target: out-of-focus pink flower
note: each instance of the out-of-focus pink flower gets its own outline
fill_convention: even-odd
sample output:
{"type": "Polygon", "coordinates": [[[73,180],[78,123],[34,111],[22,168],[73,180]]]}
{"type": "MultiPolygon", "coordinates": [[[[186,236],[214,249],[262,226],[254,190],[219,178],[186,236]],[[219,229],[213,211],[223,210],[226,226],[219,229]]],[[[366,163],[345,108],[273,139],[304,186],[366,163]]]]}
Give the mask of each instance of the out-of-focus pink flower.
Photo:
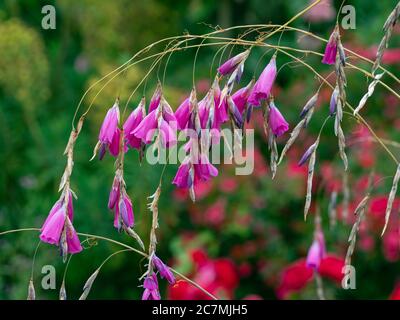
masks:
{"type": "Polygon", "coordinates": [[[322,63],[331,65],[335,64],[338,47],[339,33],[338,27],[335,27],[334,31],[332,33],[326,46],[324,55],[322,61],[322,63]]]}
{"type": "Polygon", "coordinates": [[[392,262],[399,260],[400,256],[400,236],[399,231],[395,228],[388,230],[385,234],[383,238],[383,250],[385,258],[389,261],[392,262]]]}
{"type": "Polygon", "coordinates": [[[299,291],[305,287],[309,283],[313,276],[313,271],[306,267],[306,262],[304,258],[295,262],[287,267],[282,271],[279,284],[276,293],[279,299],[285,299],[290,293],[299,291]]]}
{"type": "Polygon", "coordinates": [[[400,300],[400,282],[398,283],[397,283],[394,289],[389,297],[390,300],[400,300]]]}
{"type": "Polygon", "coordinates": [[[321,231],[317,231],[316,234],[315,238],[308,252],[306,263],[307,267],[316,270],[318,269],[321,262],[324,257],[325,257],[326,253],[325,243],[323,234],[321,231]]]}
{"type": "Polygon", "coordinates": [[[250,95],[248,101],[251,105],[256,106],[260,106],[261,100],[265,100],[269,97],[271,90],[277,74],[276,60],[276,56],[274,55],[256,82],[250,95]]]}
{"type": "Polygon", "coordinates": [[[289,125],[288,124],[278,109],[273,102],[270,102],[269,117],[269,118],[268,122],[274,135],[278,137],[282,135],[289,129],[289,125]]]}
{"type": "Polygon", "coordinates": [[[238,184],[237,177],[223,177],[225,178],[221,179],[219,187],[223,192],[230,193],[234,192],[238,187],[238,184]]]}
{"type": "Polygon", "coordinates": [[[330,279],[340,284],[342,280],[344,275],[342,272],[344,265],[344,260],[333,255],[328,255],[323,259],[322,260],[318,269],[318,273],[323,277],[329,278],[330,279]]]}
{"type": "Polygon", "coordinates": [[[123,126],[124,134],[127,145],[132,148],[139,149],[140,149],[141,145],[141,139],[137,137],[133,134],[133,130],[138,126],[145,116],[145,98],[142,98],[141,102],[139,104],[132,112],[125,122],[123,126]]]}
{"type": "MultiPolygon", "coordinates": [[[[239,280],[236,268],[233,262],[229,259],[225,258],[211,259],[205,254],[204,250],[198,249],[192,252],[192,258],[195,268],[190,276],[193,280],[204,288],[204,289],[220,298],[232,299],[234,295],[234,291],[239,283],[239,280]],[[197,258],[197,262],[193,260],[197,258]]],[[[172,300],[210,300],[211,298],[198,289],[190,285],[186,281],[180,280],[173,286],[168,286],[168,298],[172,300]]]]}
{"type": "MultiPolygon", "coordinates": [[[[319,22],[328,21],[332,20],[335,16],[336,13],[331,0],[322,0],[322,1],[313,7],[304,14],[305,19],[306,19],[312,22],[319,22]]],[[[316,1],[314,1],[314,0],[310,0],[310,4],[316,1]]]]}
{"type": "Polygon", "coordinates": [[[209,207],[208,207],[204,213],[204,215],[205,221],[209,224],[213,226],[217,226],[221,225],[225,217],[225,207],[226,203],[224,199],[219,199],[213,204],[209,207]]]}

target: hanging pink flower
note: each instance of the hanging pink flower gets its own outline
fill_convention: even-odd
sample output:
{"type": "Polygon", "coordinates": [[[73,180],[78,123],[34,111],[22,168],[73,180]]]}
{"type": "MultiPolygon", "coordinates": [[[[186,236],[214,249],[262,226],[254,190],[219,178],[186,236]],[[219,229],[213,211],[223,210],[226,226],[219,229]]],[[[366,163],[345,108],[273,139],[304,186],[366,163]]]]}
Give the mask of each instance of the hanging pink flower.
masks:
{"type": "MultiPolygon", "coordinates": [[[[123,226],[129,228],[133,227],[134,223],[134,215],[133,208],[131,200],[123,189],[122,199],[119,193],[118,198],[114,203],[114,211],[115,209],[114,218],[114,227],[120,231],[123,227],[123,226]]],[[[111,192],[113,192],[114,186],[111,192]]],[[[110,197],[111,199],[111,194],[110,197]]]]}
{"type": "Polygon", "coordinates": [[[246,106],[248,102],[249,97],[252,91],[254,83],[254,80],[251,80],[248,85],[238,90],[232,95],[232,99],[238,109],[240,113],[243,113],[246,108],[246,106]]]}
{"type": "Polygon", "coordinates": [[[100,160],[103,158],[108,148],[113,156],[117,156],[119,152],[119,132],[118,125],[120,117],[118,102],[118,99],[114,104],[112,108],[109,109],[104,119],[100,130],[98,140],[99,138],[100,147],[99,156],[100,160]]]}
{"type": "Polygon", "coordinates": [[[306,263],[307,267],[316,270],[318,269],[320,264],[322,260],[326,255],[326,251],[324,237],[322,232],[321,231],[317,231],[315,238],[308,252],[306,263]]]}
{"type": "Polygon", "coordinates": [[[125,122],[123,126],[123,127],[126,143],[130,148],[139,149],[141,148],[141,139],[136,137],[133,133],[133,130],[138,126],[145,116],[146,111],[145,110],[145,98],[142,98],[141,102],[139,104],[132,112],[125,122]]]}
{"type": "Polygon", "coordinates": [[[154,273],[152,274],[147,276],[144,281],[143,285],[144,289],[145,289],[143,293],[142,300],[160,300],[161,298],[159,291],[157,278],[155,274],[154,273]]]}
{"type": "Polygon", "coordinates": [[[175,116],[177,121],[178,127],[178,129],[182,130],[186,128],[188,124],[190,116],[190,103],[189,98],[186,98],[176,110],[175,112],[175,116]]]}
{"type": "Polygon", "coordinates": [[[278,109],[273,102],[270,102],[269,107],[270,105],[269,112],[269,118],[268,123],[271,129],[275,136],[280,136],[286,132],[289,128],[288,124],[278,109]]]}
{"type": "Polygon", "coordinates": [[[271,90],[275,80],[277,73],[276,60],[276,56],[274,55],[268,64],[265,68],[256,82],[250,95],[248,101],[251,105],[256,106],[260,106],[261,100],[265,100],[270,96],[271,90]]]}
{"type": "Polygon", "coordinates": [[[149,113],[158,108],[159,105],[161,100],[162,94],[162,87],[160,82],[158,82],[157,86],[153,95],[150,101],[149,108],[149,113]]]}
{"type": "Polygon", "coordinates": [[[66,238],[68,250],[71,254],[80,252],[82,249],[79,239],[75,230],[72,224],[73,218],[74,217],[72,199],[72,192],[68,191],[68,203],[65,207],[65,197],[57,201],[52,208],[41,229],[40,239],[44,242],[55,245],[60,246],[61,236],[65,229],[66,234],[66,238]]]}
{"type": "Polygon", "coordinates": [[[322,61],[322,63],[331,65],[335,64],[338,47],[339,33],[337,25],[334,30],[330,36],[329,40],[326,46],[324,55],[322,61]]]}
{"type": "Polygon", "coordinates": [[[161,278],[165,278],[169,283],[170,284],[175,284],[176,280],[172,272],[168,266],[163,263],[161,259],[154,255],[152,259],[152,262],[158,271],[159,271],[161,278]]]}

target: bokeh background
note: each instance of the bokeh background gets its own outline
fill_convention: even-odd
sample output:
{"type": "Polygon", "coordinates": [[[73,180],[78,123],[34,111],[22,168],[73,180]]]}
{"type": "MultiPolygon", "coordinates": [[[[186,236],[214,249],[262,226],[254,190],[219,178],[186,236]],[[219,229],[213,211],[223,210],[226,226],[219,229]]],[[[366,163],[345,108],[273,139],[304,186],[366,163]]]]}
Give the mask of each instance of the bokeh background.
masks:
{"type": "MultiPolygon", "coordinates": [[[[92,83],[123,63],[137,51],[152,42],[187,31],[196,34],[211,32],[211,27],[266,23],[283,23],[307,5],[308,1],[223,0],[219,1],[193,0],[185,1],[91,0],[50,2],[56,9],[56,30],[43,30],[41,8],[50,1],[37,0],[2,0],[0,7],[0,231],[28,227],[40,227],[53,203],[58,199],[57,188],[66,161],[62,154],[70,132],[73,113],[82,95],[92,83]]],[[[256,129],[255,171],[251,176],[234,176],[234,166],[219,166],[219,177],[199,186],[197,203],[192,204],[185,191],[175,189],[170,183],[177,169],[176,165],[167,166],[160,204],[160,219],[158,256],[220,298],[301,299],[316,299],[316,288],[311,271],[304,267],[304,259],[313,237],[313,215],[303,222],[306,170],[296,164],[304,149],[313,142],[327,114],[331,90],[323,86],[314,118],[279,168],[275,181],[270,178],[267,144],[263,135],[261,115],[257,111],[250,126],[256,129]]],[[[396,289],[400,264],[398,217],[400,202],[396,199],[389,230],[380,238],[390,178],[377,183],[360,232],[353,260],[357,273],[357,290],[343,290],[340,285],[341,269],[347,246],[347,240],[354,218],[341,219],[343,168],[337,153],[337,144],[331,122],[323,132],[318,154],[314,201],[320,209],[329,255],[320,270],[327,299],[385,299],[399,297],[400,288],[396,289]],[[328,206],[332,192],[338,192],[337,223],[329,223],[328,206]]],[[[150,67],[149,63],[142,63],[111,82],[95,100],[76,146],[72,187],[78,196],[75,206],[75,225],[78,231],[105,236],[134,245],[131,239],[115,230],[112,225],[113,215],[107,208],[107,200],[113,177],[114,161],[109,155],[102,161],[89,162],[102,119],[119,92],[123,103],[150,67]]],[[[347,151],[350,163],[348,178],[351,194],[350,209],[354,209],[365,193],[366,182],[371,171],[375,171],[377,178],[394,175],[395,164],[370,137],[368,131],[349,117],[345,117],[344,127],[349,147],[347,151]]],[[[38,234],[33,232],[0,236],[0,299],[25,299],[38,234]]],[[[145,269],[145,261],[137,254],[125,252],[114,256],[102,269],[88,298],[95,299],[140,299],[142,291],[138,279],[145,269]]],[[[372,59],[382,35],[382,26],[397,0],[373,1],[354,0],[347,2],[356,8],[356,30],[343,30],[343,44],[372,59]]],[[[125,172],[128,192],[133,200],[137,231],[147,243],[151,220],[146,198],[155,191],[162,170],[162,166],[139,165],[137,152],[128,151],[125,172]]],[[[309,71],[298,64],[286,64],[280,71],[274,91],[277,103],[293,129],[303,104],[317,91],[319,83],[309,71]]],[[[398,100],[378,85],[363,114],[381,138],[399,140],[398,100]]],[[[72,259],[65,279],[69,299],[77,299],[86,280],[108,255],[121,248],[103,241],[98,242],[72,259]]],[[[166,96],[175,109],[190,90],[195,49],[171,56],[164,84],[166,96]]],[[[341,1],[325,1],[325,5],[295,21],[293,26],[309,30],[327,39],[332,30],[341,1]]],[[[57,268],[57,289],[61,283],[64,266],[55,247],[44,244],[39,247],[34,272],[38,299],[58,299],[58,290],[41,290],[41,266],[51,264],[57,268]]],[[[199,50],[195,75],[200,97],[207,91],[217,66],[210,66],[218,47],[199,50]]],[[[205,299],[200,291],[181,281],[170,289],[161,281],[162,297],[174,299],[205,299]]],[[[348,100],[355,106],[367,88],[367,79],[358,73],[348,70],[348,100]]],[[[272,54],[257,48],[248,59],[242,84],[260,72],[272,54]]],[[[394,73],[399,72],[400,52],[399,29],[396,28],[382,62],[394,73]]],[[[324,44],[291,32],[285,32],[280,44],[323,52],[324,44]]],[[[143,92],[149,100],[156,85],[157,73],[156,69],[149,78],[145,92],[142,85],[129,104],[129,110],[136,106],[143,92]]],[[[320,57],[300,56],[326,76],[332,69],[320,63],[320,57]]],[[[101,86],[95,86],[81,108],[86,109],[101,86]]],[[[235,46],[226,51],[221,59],[243,49],[235,46]]],[[[278,57],[278,67],[290,61],[282,55],[278,57]]],[[[287,134],[278,140],[280,150],[287,138],[287,134]]],[[[389,147],[398,157],[398,145],[389,147]]],[[[396,91],[399,85],[385,78],[396,91]]],[[[239,32],[230,32],[229,36],[237,37],[239,32]]],[[[360,63],[361,67],[369,69],[371,65],[360,63]]]]}

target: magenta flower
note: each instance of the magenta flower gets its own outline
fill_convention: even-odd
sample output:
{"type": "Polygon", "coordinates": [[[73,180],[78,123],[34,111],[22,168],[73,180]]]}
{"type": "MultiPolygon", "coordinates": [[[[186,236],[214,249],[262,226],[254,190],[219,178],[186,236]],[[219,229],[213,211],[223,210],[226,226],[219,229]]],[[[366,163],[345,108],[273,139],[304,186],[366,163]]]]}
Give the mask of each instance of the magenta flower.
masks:
{"type": "Polygon", "coordinates": [[[322,260],[326,255],[326,250],[325,246],[324,237],[321,231],[318,231],[316,236],[308,252],[307,258],[306,260],[306,264],[308,268],[312,268],[315,270],[317,270],[322,260]]]}
{"type": "Polygon", "coordinates": [[[248,100],[253,88],[254,82],[254,80],[251,80],[247,86],[242,88],[238,90],[232,95],[232,99],[240,113],[242,114],[246,107],[248,100]]]}
{"type": "Polygon", "coordinates": [[[113,107],[109,109],[106,115],[100,130],[99,137],[99,141],[103,143],[110,144],[111,142],[118,125],[120,114],[119,116],[119,111],[118,102],[116,102],[113,106],[113,107]]]}
{"type": "Polygon", "coordinates": [[[56,202],[50,211],[48,216],[45,221],[41,229],[40,239],[44,242],[55,245],[60,246],[61,235],[65,228],[68,251],[71,254],[80,252],[82,249],[80,242],[72,223],[74,215],[73,210],[72,198],[72,194],[73,193],[69,192],[68,197],[68,203],[66,207],[64,204],[64,199],[61,199],[56,202]]]}
{"type": "Polygon", "coordinates": [[[111,143],[109,146],[109,151],[112,156],[117,157],[119,153],[120,149],[121,135],[121,130],[118,128],[117,127],[111,143]]]}
{"type": "Polygon", "coordinates": [[[175,117],[177,121],[178,127],[178,129],[183,130],[183,129],[187,128],[188,123],[190,118],[190,103],[189,98],[186,98],[176,110],[175,113],[175,117]]]}
{"type": "Polygon", "coordinates": [[[161,278],[166,279],[169,283],[170,284],[175,284],[176,281],[174,276],[172,272],[168,266],[163,263],[161,259],[154,255],[152,259],[152,262],[158,271],[159,271],[161,278]]]}
{"type": "Polygon", "coordinates": [[[338,27],[336,26],[330,37],[325,49],[325,52],[322,61],[322,63],[331,65],[335,64],[338,47],[338,42],[339,36],[338,27]]]}
{"type": "MultiPolygon", "coordinates": [[[[174,184],[178,187],[181,188],[190,188],[193,184],[193,179],[192,175],[190,173],[191,167],[189,163],[187,162],[183,162],[179,167],[177,172],[172,182],[174,184]]],[[[193,168],[192,171],[193,173],[193,168]]]]}
{"type": "Polygon", "coordinates": [[[278,109],[272,101],[270,102],[269,115],[269,125],[274,135],[278,137],[285,133],[289,128],[288,124],[278,109]]]}
{"type": "Polygon", "coordinates": [[[160,300],[161,298],[159,291],[157,278],[155,274],[154,273],[151,275],[149,275],[145,278],[143,286],[145,290],[144,290],[142,298],[142,300],[160,300]]]}
{"type": "Polygon", "coordinates": [[[112,210],[115,206],[119,199],[120,191],[120,183],[116,176],[113,182],[112,188],[110,192],[108,204],[108,208],[112,210]]]}
{"type": "Polygon", "coordinates": [[[100,143],[100,148],[99,157],[101,160],[104,156],[108,148],[110,148],[110,153],[115,156],[118,155],[118,151],[115,155],[116,148],[117,150],[116,143],[119,147],[119,143],[118,139],[119,135],[118,130],[118,126],[120,115],[119,110],[118,101],[116,101],[112,108],[109,109],[103,121],[102,125],[100,129],[99,136],[98,138],[100,143]]]}
{"type": "Polygon", "coordinates": [[[202,154],[197,161],[191,162],[190,158],[186,158],[179,167],[177,172],[174,178],[172,183],[181,188],[190,188],[196,185],[200,180],[207,181],[214,177],[218,175],[218,169],[209,162],[207,155],[202,154]]]}
{"type": "Polygon", "coordinates": [[[139,149],[141,148],[141,139],[137,137],[133,134],[133,130],[138,126],[145,116],[146,111],[145,108],[145,98],[142,98],[142,99],[138,106],[132,111],[130,115],[125,122],[123,126],[124,134],[126,143],[130,148],[139,149]]]}
{"type": "Polygon", "coordinates": [[[149,111],[149,113],[158,108],[159,105],[162,97],[162,89],[161,84],[162,83],[158,82],[157,86],[153,95],[150,101],[149,108],[148,113],[149,111]]]}
{"type": "Polygon", "coordinates": [[[249,54],[249,50],[247,50],[233,57],[226,61],[218,68],[218,72],[223,76],[231,73],[242,63],[246,60],[249,54]]]}
{"type": "Polygon", "coordinates": [[[250,95],[248,101],[251,105],[256,106],[260,106],[261,100],[266,99],[269,97],[274,82],[277,74],[276,60],[276,56],[274,55],[256,82],[250,95]]]}
{"type": "Polygon", "coordinates": [[[207,156],[203,154],[204,155],[200,155],[200,160],[198,164],[195,164],[195,176],[198,175],[203,181],[207,181],[212,177],[214,177],[218,175],[218,169],[210,163],[208,158],[207,156]]]}
{"type": "Polygon", "coordinates": [[[72,254],[81,252],[82,251],[82,247],[78,236],[70,220],[67,218],[65,226],[66,226],[66,237],[67,241],[68,253],[72,254]]]}
{"type": "Polygon", "coordinates": [[[53,212],[54,213],[50,212],[48,219],[46,219],[45,223],[41,229],[40,239],[44,242],[51,244],[58,245],[60,240],[61,234],[63,230],[66,218],[66,213],[63,204],[59,209],[53,212]]]}
{"type": "Polygon", "coordinates": [[[132,132],[137,138],[141,139],[142,143],[149,144],[152,140],[158,125],[158,122],[156,117],[157,115],[157,110],[154,110],[148,114],[141,122],[132,132]]]}
{"type": "Polygon", "coordinates": [[[119,230],[121,229],[123,225],[127,227],[133,227],[134,223],[134,215],[133,210],[132,203],[128,195],[124,192],[122,199],[120,198],[119,197],[118,203],[115,207],[114,223],[114,227],[118,229],[119,230]]]}

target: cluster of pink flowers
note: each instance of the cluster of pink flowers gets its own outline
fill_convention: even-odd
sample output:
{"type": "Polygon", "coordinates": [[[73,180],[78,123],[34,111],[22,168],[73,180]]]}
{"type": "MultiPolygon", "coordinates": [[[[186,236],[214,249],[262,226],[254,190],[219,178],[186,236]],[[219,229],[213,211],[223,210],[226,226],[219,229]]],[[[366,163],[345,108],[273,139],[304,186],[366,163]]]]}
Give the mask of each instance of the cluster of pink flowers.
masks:
{"type": "Polygon", "coordinates": [[[157,278],[157,274],[154,272],[154,268],[157,270],[161,278],[166,279],[170,285],[175,284],[176,280],[173,274],[168,266],[162,262],[162,260],[155,255],[152,255],[149,263],[151,272],[148,273],[144,281],[143,286],[144,290],[142,300],[160,300],[161,298],[159,291],[159,287],[157,278]]]}

